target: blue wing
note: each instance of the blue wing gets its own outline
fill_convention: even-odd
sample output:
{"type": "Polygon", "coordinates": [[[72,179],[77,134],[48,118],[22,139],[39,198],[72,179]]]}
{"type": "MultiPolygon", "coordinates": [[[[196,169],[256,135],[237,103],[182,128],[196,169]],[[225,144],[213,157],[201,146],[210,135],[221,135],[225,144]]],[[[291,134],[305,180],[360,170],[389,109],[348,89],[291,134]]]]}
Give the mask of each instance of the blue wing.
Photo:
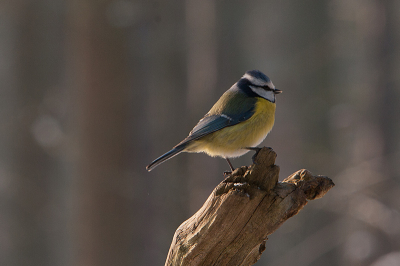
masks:
{"type": "Polygon", "coordinates": [[[204,136],[227,127],[235,125],[250,118],[254,113],[254,108],[251,108],[245,112],[235,116],[233,115],[217,114],[219,115],[207,115],[198,122],[198,123],[189,134],[189,136],[176,146],[184,144],[190,141],[198,139],[204,136]]]}
{"type": "Polygon", "coordinates": [[[175,147],[179,147],[182,145],[187,145],[191,141],[195,140],[219,130],[223,129],[223,128],[235,125],[248,119],[254,114],[257,98],[250,98],[244,93],[240,92],[235,84],[232,88],[225,92],[206,115],[199,121],[186,138],[175,147]]]}

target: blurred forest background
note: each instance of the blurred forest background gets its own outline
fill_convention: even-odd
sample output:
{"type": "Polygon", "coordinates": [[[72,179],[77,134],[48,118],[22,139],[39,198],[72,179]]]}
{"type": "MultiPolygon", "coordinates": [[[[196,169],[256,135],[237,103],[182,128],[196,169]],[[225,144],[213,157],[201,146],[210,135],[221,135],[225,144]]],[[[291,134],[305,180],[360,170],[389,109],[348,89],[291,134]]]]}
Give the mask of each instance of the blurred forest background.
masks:
{"type": "MultiPolygon", "coordinates": [[[[163,265],[176,228],[202,205],[215,186],[223,179],[222,172],[229,168],[224,160],[200,154],[181,154],[148,174],[144,167],[183,139],[220,96],[248,70],[258,69],[267,74],[283,94],[278,96],[275,128],[262,145],[272,147],[278,154],[277,163],[281,168],[281,179],[302,168],[331,177],[337,185],[322,199],[312,202],[268,238],[265,251],[257,265],[282,266],[352,265],[393,266],[400,264],[400,0],[219,1],[103,0],[1,0],[0,8],[0,265],[163,265]]],[[[251,153],[232,161],[235,167],[251,164],[251,153]]]]}

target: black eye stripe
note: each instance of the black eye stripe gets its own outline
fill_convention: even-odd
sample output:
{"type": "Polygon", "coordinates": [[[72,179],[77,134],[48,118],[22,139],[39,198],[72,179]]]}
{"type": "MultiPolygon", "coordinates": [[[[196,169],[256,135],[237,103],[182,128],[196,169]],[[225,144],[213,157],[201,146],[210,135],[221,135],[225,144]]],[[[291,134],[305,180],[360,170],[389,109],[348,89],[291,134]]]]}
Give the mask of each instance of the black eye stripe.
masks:
{"type": "Polygon", "coordinates": [[[275,90],[271,88],[267,85],[262,85],[264,86],[258,85],[256,85],[252,84],[252,86],[265,89],[266,90],[274,91],[272,90],[275,90]]]}

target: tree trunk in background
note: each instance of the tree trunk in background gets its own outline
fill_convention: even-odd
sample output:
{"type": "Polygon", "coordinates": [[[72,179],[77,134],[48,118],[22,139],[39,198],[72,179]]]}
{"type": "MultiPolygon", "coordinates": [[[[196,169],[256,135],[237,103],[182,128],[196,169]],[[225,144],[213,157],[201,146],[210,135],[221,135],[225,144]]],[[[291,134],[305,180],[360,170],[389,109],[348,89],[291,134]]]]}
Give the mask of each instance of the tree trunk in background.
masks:
{"type": "Polygon", "coordinates": [[[17,113],[20,120],[15,120],[12,144],[13,155],[12,170],[16,176],[14,180],[17,197],[14,198],[13,224],[14,244],[11,254],[14,265],[45,265],[49,263],[45,252],[49,250],[46,246],[46,230],[45,225],[37,220],[37,214],[44,211],[49,197],[48,184],[48,177],[45,173],[50,163],[49,159],[32,138],[31,127],[38,115],[39,104],[44,92],[44,80],[38,75],[41,70],[34,58],[42,56],[37,49],[40,27],[32,27],[32,22],[37,18],[34,13],[35,9],[32,4],[19,9],[18,26],[18,42],[20,46],[20,53],[17,57],[17,80],[16,84],[17,90],[16,99],[17,113]],[[21,256],[16,255],[21,250],[21,256]]]}
{"type": "Polygon", "coordinates": [[[70,28],[69,41],[72,48],[68,51],[69,65],[69,71],[76,83],[71,85],[74,87],[73,104],[76,104],[73,125],[75,129],[75,141],[78,145],[74,150],[77,154],[76,161],[77,171],[74,189],[74,243],[76,255],[74,265],[88,266],[93,265],[132,265],[131,234],[129,200],[124,196],[125,184],[124,174],[126,170],[126,136],[128,100],[127,49],[122,29],[112,26],[107,15],[110,11],[113,1],[93,1],[72,1],[70,6],[69,19],[70,28]]]}
{"type": "Polygon", "coordinates": [[[376,122],[380,125],[383,137],[383,152],[388,161],[385,165],[385,171],[388,176],[396,176],[396,169],[398,165],[398,160],[396,152],[399,148],[397,140],[400,135],[399,119],[400,109],[400,105],[398,101],[400,97],[400,82],[399,77],[400,67],[399,60],[396,60],[399,56],[398,48],[400,44],[400,34],[399,25],[400,21],[399,17],[400,13],[398,2],[394,0],[382,1],[381,9],[387,14],[382,18],[382,31],[375,36],[375,41],[377,54],[374,59],[377,72],[378,72],[377,93],[380,97],[378,103],[378,118],[376,122]]]}
{"type": "Polygon", "coordinates": [[[0,54],[1,62],[1,113],[0,123],[1,127],[0,184],[1,203],[0,228],[1,242],[0,265],[65,265],[63,259],[68,252],[68,245],[66,229],[65,192],[65,176],[58,158],[62,136],[59,113],[61,104],[54,106],[54,96],[61,92],[62,56],[61,41],[63,16],[59,5],[60,1],[13,1],[6,3],[2,2],[1,8],[2,14],[0,32],[1,39],[0,50],[5,54],[0,54]]]}
{"type": "MultiPolygon", "coordinates": [[[[215,1],[209,0],[202,1],[192,0],[187,0],[185,3],[186,26],[187,56],[187,95],[185,103],[188,117],[189,125],[194,126],[203,117],[213,104],[227,87],[218,91],[216,85],[218,77],[217,60],[216,7],[215,1]]],[[[208,174],[212,169],[217,169],[219,163],[225,163],[224,161],[204,156],[187,156],[187,167],[189,172],[192,169],[198,169],[188,179],[188,191],[190,191],[188,200],[190,213],[195,212],[203,200],[214,186],[216,180],[208,174]],[[202,166],[207,163],[207,168],[202,166]]]]}
{"type": "Polygon", "coordinates": [[[398,80],[399,67],[396,60],[396,53],[394,47],[398,47],[399,11],[398,1],[371,1],[367,3],[362,1],[346,2],[337,0],[333,2],[331,13],[331,34],[333,50],[332,57],[331,84],[336,86],[330,90],[335,99],[336,106],[331,107],[331,127],[330,132],[336,158],[334,165],[341,165],[342,169],[337,175],[336,179],[338,184],[353,180],[341,196],[347,200],[335,200],[337,206],[348,206],[342,211],[344,219],[343,223],[338,225],[341,229],[336,238],[345,244],[344,253],[337,256],[339,265],[382,265],[375,262],[388,251],[398,249],[398,242],[390,240],[398,229],[398,182],[395,178],[398,161],[398,144],[399,130],[398,123],[399,105],[398,80]],[[384,212],[393,213],[386,219],[378,219],[384,212]],[[369,215],[359,211],[363,208],[367,208],[369,215]]]}

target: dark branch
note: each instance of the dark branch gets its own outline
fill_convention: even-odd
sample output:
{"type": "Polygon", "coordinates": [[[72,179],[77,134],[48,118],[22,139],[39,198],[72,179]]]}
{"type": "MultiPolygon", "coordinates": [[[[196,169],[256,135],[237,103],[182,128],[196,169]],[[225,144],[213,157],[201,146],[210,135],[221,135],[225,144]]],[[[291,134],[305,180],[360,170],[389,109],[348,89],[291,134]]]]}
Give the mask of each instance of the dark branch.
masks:
{"type": "Polygon", "coordinates": [[[264,148],[254,157],[254,165],[238,168],[215,188],[205,203],[194,215],[179,226],[175,233],[165,265],[253,265],[260,257],[265,248],[266,237],[271,234],[289,218],[296,214],[307,204],[307,200],[322,198],[335,184],[326,176],[314,176],[307,170],[300,170],[288,177],[282,182],[278,182],[279,174],[279,166],[275,165],[276,152],[269,148],[264,148]]]}

